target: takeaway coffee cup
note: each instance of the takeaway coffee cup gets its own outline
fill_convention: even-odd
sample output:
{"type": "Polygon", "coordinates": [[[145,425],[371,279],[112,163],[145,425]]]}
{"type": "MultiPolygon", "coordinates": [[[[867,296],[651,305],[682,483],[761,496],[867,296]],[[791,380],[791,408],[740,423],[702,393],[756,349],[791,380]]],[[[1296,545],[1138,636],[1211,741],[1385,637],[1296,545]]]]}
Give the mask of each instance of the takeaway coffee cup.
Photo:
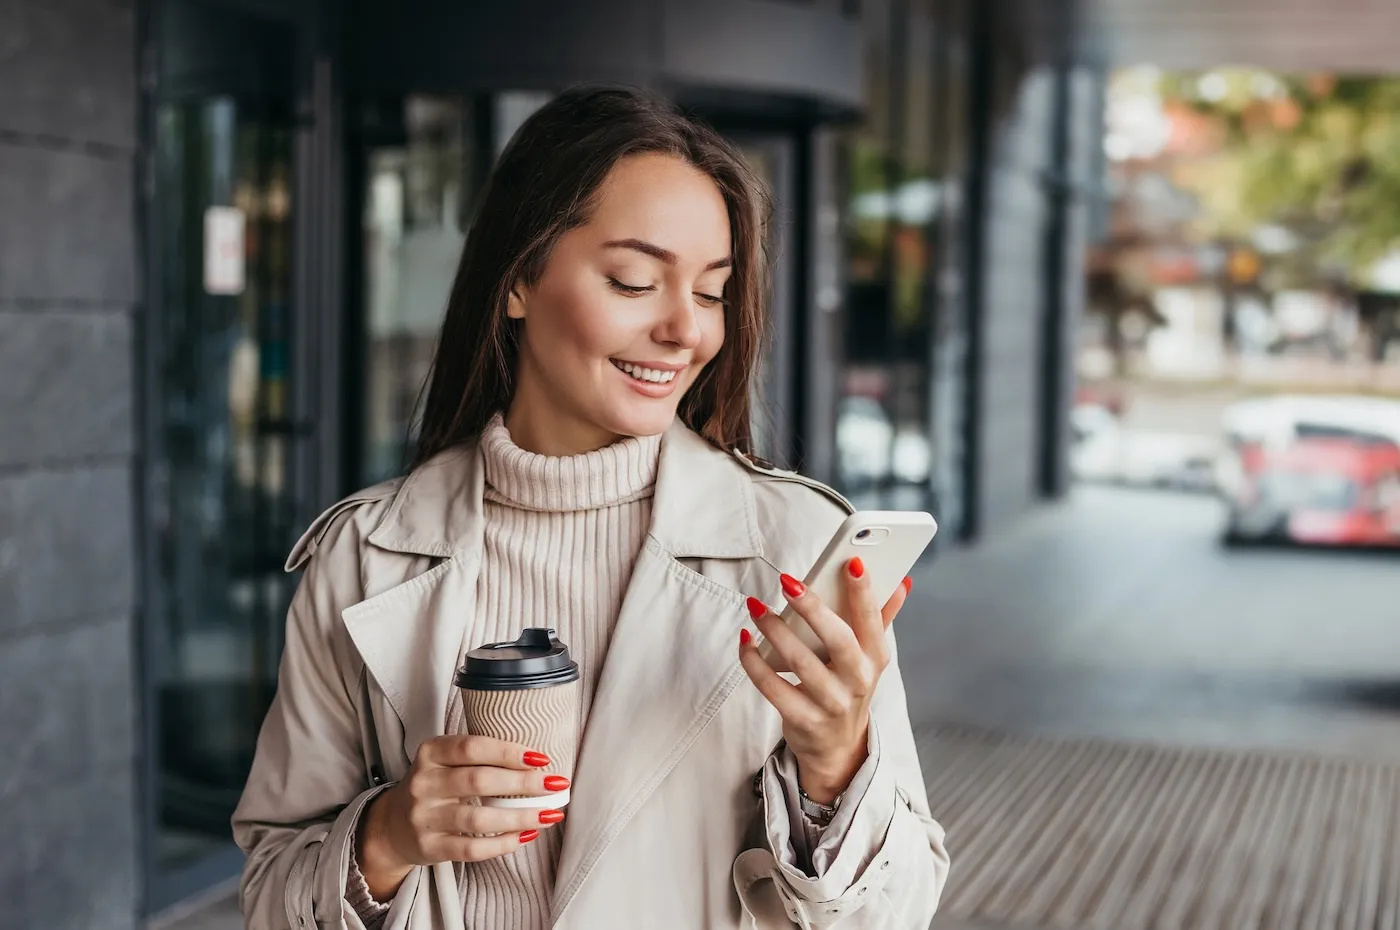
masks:
{"type": "MultiPolygon", "coordinates": [[[[552,629],[526,628],[515,642],[489,644],[469,651],[456,677],[456,685],[461,688],[466,732],[517,743],[546,754],[552,763],[542,771],[572,778],[579,740],[580,670],[552,629]]],[[[484,806],[520,808],[561,808],[569,802],[569,789],[540,797],[504,797],[479,799],[484,806]]]]}

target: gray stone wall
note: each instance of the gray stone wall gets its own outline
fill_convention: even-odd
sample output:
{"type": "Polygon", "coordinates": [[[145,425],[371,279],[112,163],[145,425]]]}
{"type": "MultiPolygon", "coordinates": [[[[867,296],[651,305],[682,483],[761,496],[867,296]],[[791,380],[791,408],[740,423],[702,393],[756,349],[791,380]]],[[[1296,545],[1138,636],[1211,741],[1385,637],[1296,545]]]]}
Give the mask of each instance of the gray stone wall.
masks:
{"type": "Polygon", "coordinates": [[[134,437],[133,310],[137,292],[133,186],[137,120],[135,12],[132,4],[110,0],[0,0],[0,748],[0,894],[6,927],[134,928],[138,904],[135,751],[133,461],[134,437]]]}

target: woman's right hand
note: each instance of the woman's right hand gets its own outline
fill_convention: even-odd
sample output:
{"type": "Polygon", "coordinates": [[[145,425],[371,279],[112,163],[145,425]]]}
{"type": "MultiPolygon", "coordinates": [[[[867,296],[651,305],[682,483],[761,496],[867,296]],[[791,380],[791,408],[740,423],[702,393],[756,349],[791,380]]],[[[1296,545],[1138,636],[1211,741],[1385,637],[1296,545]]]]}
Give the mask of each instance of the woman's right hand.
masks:
{"type": "Polygon", "coordinates": [[[540,829],[564,820],[563,810],[482,807],[472,801],[479,797],[544,796],[568,788],[568,779],[539,771],[551,762],[542,754],[516,744],[477,735],[447,735],[424,742],[406,778],[375,797],[361,818],[356,851],[357,863],[375,900],[388,901],[415,866],[452,861],[480,861],[502,856],[537,838],[540,829]]]}

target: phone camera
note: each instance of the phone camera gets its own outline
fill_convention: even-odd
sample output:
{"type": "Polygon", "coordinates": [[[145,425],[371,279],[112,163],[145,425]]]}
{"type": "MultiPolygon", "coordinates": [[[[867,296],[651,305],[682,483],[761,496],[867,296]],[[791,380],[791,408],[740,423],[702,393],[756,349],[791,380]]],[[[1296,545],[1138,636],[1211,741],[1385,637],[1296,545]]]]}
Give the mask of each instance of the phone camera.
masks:
{"type": "Polygon", "coordinates": [[[868,538],[871,534],[871,531],[868,529],[862,529],[856,534],[855,538],[859,540],[868,538]]]}

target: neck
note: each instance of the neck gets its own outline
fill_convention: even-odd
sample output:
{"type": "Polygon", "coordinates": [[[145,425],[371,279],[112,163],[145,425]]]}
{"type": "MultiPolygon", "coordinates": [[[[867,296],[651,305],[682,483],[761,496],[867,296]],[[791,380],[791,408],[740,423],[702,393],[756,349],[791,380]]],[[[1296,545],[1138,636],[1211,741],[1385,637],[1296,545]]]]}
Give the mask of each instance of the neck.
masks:
{"type": "Polygon", "coordinates": [[[561,457],[584,454],[610,446],[624,437],[536,403],[522,391],[517,392],[504,416],[505,425],[513,442],[523,450],[544,456],[561,457]]]}

